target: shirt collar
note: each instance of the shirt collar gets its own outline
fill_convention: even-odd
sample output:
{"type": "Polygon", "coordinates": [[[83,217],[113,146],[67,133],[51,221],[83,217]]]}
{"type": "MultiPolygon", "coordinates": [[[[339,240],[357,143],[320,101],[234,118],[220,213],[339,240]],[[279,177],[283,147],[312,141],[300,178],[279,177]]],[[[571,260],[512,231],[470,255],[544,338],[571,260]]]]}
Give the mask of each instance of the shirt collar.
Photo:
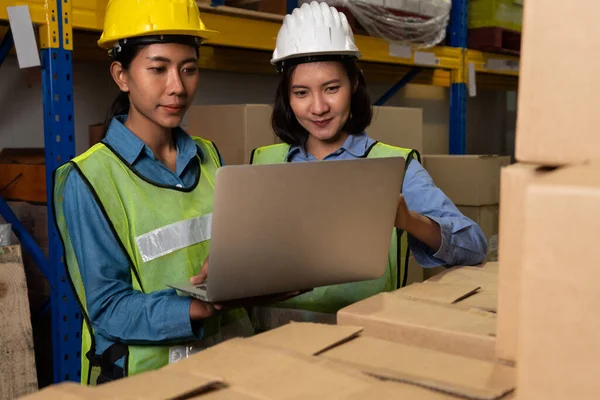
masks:
{"type": "MultiPolygon", "coordinates": [[[[330,154],[331,155],[341,154],[345,151],[357,158],[364,157],[367,153],[369,149],[374,142],[364,131],[356,135],[349,135],[340,148],[336,151],[330,154]]],[[[309,159],[309,154],[307,153],[304,145],[295,145],[290,147],[286,160],[291,159],[296,153],[300,152],[305,159],[309,159]]]]}
{"type": "MultiPolygon", "coordinates": [[[[154,160],[156,159],[151,149],[138,137],[124,125],[127,115],[121,115],[113,118],[103,142],[111,147],[128,163],[132,165],[137,161],[142,154],[154,160]]],[[[180,175],[192,159],[198,154],[203,162],[204,156],[202,150],[186,132],[179,127],[173,129],[173,137],[178,150],[177,161],[177,174],[180,175]]]]}

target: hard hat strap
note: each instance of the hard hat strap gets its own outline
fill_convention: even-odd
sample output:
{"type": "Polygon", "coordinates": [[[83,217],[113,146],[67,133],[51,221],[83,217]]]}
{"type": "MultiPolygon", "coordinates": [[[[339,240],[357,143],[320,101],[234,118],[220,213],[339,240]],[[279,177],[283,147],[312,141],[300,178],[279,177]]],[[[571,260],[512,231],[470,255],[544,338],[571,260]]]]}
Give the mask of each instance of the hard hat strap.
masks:
{"type": "Polygon", "coordinates": [[[281,73],[285,68],[305,63],[320,62],[335,61],[339,61],[357,59],[356,55],[330,54],[319,54],[315,55],[309,55],[287,59],[283,60],[276,64],[277,73],[281,73]]]}
{"type": "Polygon", "coordinates": [[[120,39],[113,49],[109,50],[109,55],[113,58],[117,57],[118,53],[120,53],[123,47],[145,46],[153,44],[164,43],[176,43],[183,44],[198,48],[200,46],[201,38],[199,37],[187,35],[150,35],[146,36],[141,36],[130,38],[120,39]]]}

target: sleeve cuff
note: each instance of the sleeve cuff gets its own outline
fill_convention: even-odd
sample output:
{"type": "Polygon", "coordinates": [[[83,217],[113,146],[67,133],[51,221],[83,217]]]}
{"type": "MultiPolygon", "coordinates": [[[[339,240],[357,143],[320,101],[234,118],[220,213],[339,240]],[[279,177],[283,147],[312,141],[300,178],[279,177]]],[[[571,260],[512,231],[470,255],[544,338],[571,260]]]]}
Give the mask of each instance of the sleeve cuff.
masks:
{"type": "Polygon", "coordinates": [[[193,340],[202,338],[203,330],[203,326],[202,322],[191,321],[189,312],[192,299],[190,297],[180,296],[174,296],[171,302],[169,302],[169,309],[165,312],[161,331],[164,337],[183,337],[184,340],[193,340]]]}
{"type": "Polygon", "coordinates": [[[416,260],[420,265],[426,268],[432,268],[441,266],[451,264],[453,251],[451,243],[451,227],[440,218],[430,216],[426,216],[435,222],[440,226],[441,236],[441,244],[439,249],[435,252],[426,245],[411,235],[408,236],[409,244],[416,260]]]}

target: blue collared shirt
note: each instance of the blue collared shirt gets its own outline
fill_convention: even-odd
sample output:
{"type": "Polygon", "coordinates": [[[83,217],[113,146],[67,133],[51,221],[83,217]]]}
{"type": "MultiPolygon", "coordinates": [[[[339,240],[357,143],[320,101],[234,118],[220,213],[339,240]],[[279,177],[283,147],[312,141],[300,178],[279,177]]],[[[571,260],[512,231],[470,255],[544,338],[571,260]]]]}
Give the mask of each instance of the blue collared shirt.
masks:
{"type": "MultiPolygon", "coordinates": [[[[85,183],[77,173],[71,172],[67,177],[63,199],[65,217],[69,234],[79,266],[85,290],[88,313],[96,336],[96,353],[100,354],[114,342],[129,344],[150,344],[163,342],[195,340],[202,337],[202,325],[192,327],[189,315],[191,298],[178,296],[174,290],[168,289],[146,294],[133,289],[128,259],[121,249],[102,212],[85,183]]],[[[193,185],[199,166],[195,156],[204,156],[193,140],[182,129],[174,129],[173,133],[177,150],[176,169],[174,173],[157,160],[149,147],[123,125],[124,117],[117,117],[113,121],[103,142],[113,148],[128,163],[146,178],[165,185],[189,187],[193,185]]],[[[123,359],[116,363],[123,368],[123,359]]]]}
{"type": "MultiPolygon", "coordinates": [[[[442,237],[442,243],[439,249],[433,250],[412,236],[408,236],[409,245],[417,262],[424,267],[428,268],[444,265],[450,266],[457,265],[475,265],[480,263],[485,259],[487,248],[487,241],[480,227],[473,221],[463,215],[446,195],[436,186],[428,173],[416,160],[412,160],[407,169],[403,182],[402,193],[406,200],[408,208],[431,219],[440,225],[442,237]]],[[[340,149],[325,157],[325,160],[336,160],[362,158],[375,141],[365,133],[358,135],[350,135],[340,149]]],[[[315,157],[307,153],[303,146],[292,146],[287,157],[288,161],[299,162],[316,161],[315,157]]]]}

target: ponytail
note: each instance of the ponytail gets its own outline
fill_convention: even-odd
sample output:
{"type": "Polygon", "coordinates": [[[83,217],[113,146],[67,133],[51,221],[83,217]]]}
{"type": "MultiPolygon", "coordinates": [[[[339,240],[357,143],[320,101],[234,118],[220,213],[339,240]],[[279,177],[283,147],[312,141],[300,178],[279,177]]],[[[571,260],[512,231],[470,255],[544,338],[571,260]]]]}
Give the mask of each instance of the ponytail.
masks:
{"type": "Polygon", "coordinates": [[[119,115],[128,114],[130,106],[129,96],[128,93],[121,91],[118,96],[114,100],[108,113],[105,121],[103,130],[102,139],[106,136],[111,123],[114,117],[119,115]]]}

